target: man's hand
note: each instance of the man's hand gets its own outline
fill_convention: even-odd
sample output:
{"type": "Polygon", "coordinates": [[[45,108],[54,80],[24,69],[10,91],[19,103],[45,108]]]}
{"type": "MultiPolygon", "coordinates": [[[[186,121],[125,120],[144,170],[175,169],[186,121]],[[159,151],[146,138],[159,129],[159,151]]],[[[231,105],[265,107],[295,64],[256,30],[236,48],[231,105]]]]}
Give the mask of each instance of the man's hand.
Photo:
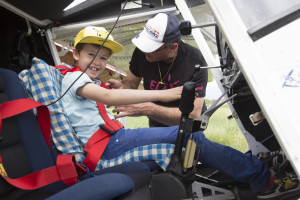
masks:
{"type": "Polygon", "coordinates": [[[118,118],[126,116],[144,116],[148,114],[146,114],[147,110],[151,109],[151,106],[154,104],[152,103],[147,102],[147,103],[132,104],[126,105],[116,106],[112,111],[119,114],[114,115],[115,118],[118,118]]]}
{"type": "MultiPolygon", "coordinates": [[[[115,115],[116,119],[117,118],[128,116],[146,116],[154,120],[159,122],[170,126],[179,125],[180,121],[181,115],[182,114],[178,107],[167,107],[159,105],[149,102],[145,103],[143,103],[126,105],[116,106],[113,112],[121,112],[115,115]]],[[[194,109],[190,114],[190,118],[198,119],[200,117],[203,104],[204,100],[204,98],[196,98],[194,104],[194,109]]]]}
{"type": "Polygon", "coordinates": [[[113,79],[109,79],[107,83],[106,84],[107,86],[113,89],[122,89],[122,84],[119,80],[113,79]]]}

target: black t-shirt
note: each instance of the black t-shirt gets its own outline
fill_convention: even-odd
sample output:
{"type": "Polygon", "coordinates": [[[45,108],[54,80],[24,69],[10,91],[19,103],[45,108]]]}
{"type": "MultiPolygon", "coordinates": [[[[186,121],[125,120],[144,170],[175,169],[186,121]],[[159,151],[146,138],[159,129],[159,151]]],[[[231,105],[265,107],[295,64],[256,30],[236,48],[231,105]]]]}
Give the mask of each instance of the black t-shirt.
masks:
{"type": "MultiPolygon", "coordinates": [[[[196,70],[195,65],[206,66],[206,63],[199,49],[197,49],[183,42],[180,42],[179,45],[177,57],[174,61],[173,65],[166,77],[165,76],[168,71],[170,67],[171,63],[159,62],[160,69],[162,78],[165,77],[164,81],[163,79],[164,84],[159,83],[161,80],[159,71],[158,62],[149,62],[147,61],[144,53],[137,48],[134,51],[130,65],[130,70],[135,76],[143,78],[144,86],[145,90],[162,90],[171,88],[181,86],[186,82],[191,81],[196,83],[196,90],[199,97],[205,97],[206,88],[208,79],[208,74],[207,69],[196,70]]],[[[169,107],[179,107],[180,100],[169,102],[154,102],[157,104],[169,107]]],[[[158,126],[167,126],[153,120],[149,119],[151,124],[158,126]]],[[[204,103],[202,111],[203,113],[206,109],[206,107],[204,103]]]]}

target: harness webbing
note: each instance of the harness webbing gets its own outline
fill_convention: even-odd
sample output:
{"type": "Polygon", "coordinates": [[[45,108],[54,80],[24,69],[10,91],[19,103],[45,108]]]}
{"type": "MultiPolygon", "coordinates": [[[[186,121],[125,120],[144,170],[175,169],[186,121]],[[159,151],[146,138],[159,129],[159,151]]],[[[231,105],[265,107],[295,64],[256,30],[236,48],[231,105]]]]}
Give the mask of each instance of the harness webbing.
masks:
{"type": "MultiPolygon", "coordinates": [[[[101,128],[95,132],[85,145],[84,150],[87,154],[85,159],[83,162],[84,165],[88,167],[91,172],[95,171],[96,166],[102,155],[111,137],[111,135],[115,133],[122,128],[123,128],[123,125],[118,121],[110,119],[110,118],[107,114],[106,109],[104,104],[97,102],[97,104],[100,114],[106,124],[102,125],[101,124],[101,128]]],[[[82,70],[78,67],[74,66],[71,70],[69,67],[63,65],[59,65],[54,67],[60,71],[62,75],[64,75],[68,72],[80,71],[82,70]]],[[[100,86],[109,89],[102,81],[100,86]]]]}
{"type": "Polygon", "coordinates": [[[16,179],[9,178],[5,170],[2,159],[0,155],[0,173],[3,178],[10,184],[18,188],[26,190],[34,190],[55,182],[60,181],[64,182],[68,186],[70,186],[77,183],[79,174],[81,173],[75,161],[75,157],[71,155],[58,155],[57,160],[57,165],[43,169],[38,171],[16,179]]]}
{"type": "MultiPolygon", "coordinates": [[[[57,160],[57,165],[44,169],[38,171],[22,177],[15,179],[11,179],[6,172],[1,155],[0,158],[0,174],[7,182],[16,187],[27,190],[31,190],[39,188],[58,181],[62,181],[69,186],[75,184],[78,180],[78,176],[84,174],[85,170],[79,165],[75,161],[75,157],[72,155],[58,155],[57,160]]],[[[48,148],[50,148],[50,115],[47,107],[40,103],[30,99],[20,99],[7,102],[0,105],[0,131],[2,127],[2,119],[8,118],[22,113],[37,107],[38,117],[38,121],[45,140],[47,144],[48,148]]]]}
{"type": "Polygon", "coordinates": [[[48,147],[49,149],[50,147],[50,119],[50,115],[47,107],[40,103],[30,99],[16,99],[18,100],[9,101],[4,103],[0,105],[0,131],[1,129],[1,123],[2,119],[8,118],[35,108],[37,108],[38,120],[38,122],[45,140],[48,147]]]}

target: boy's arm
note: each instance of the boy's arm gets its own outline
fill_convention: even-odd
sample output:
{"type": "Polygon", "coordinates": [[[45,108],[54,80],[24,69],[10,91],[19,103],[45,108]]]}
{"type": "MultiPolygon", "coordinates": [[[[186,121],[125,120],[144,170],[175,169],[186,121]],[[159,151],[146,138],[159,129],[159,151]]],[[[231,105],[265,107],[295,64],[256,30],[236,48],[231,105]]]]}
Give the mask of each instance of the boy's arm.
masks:
{"type": "Polygon", "coordinates": [[[166,102],[180,99],[182,90],[182,87],[175,88],[166,90],[153,90],[149,91],[143,90],[133,90],[129,89],[115,90],[109,90],[92,83],[88,83],[77,90],[77,94],[84,97],[104,104],[109,105],[117,105],[132,104],[146,102],[158,101],[162,101],[166,102]]]}

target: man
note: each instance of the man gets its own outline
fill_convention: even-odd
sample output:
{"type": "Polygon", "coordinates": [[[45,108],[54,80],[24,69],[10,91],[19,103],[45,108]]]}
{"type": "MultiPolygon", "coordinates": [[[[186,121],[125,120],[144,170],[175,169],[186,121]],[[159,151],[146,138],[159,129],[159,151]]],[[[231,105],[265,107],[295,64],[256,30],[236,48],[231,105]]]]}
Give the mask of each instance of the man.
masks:
{"type": "MultiPolygon", "coordinates": [[[[115,88],[137,89],[142,79],[145,90],[163,90],[183,85],[185,82],[192,81],[196,83],[197,97],[194,102],[194,109],[190,116],[192,118],[199,118],[202,112],[206,110],[204,99],[208,76],[206,69],[197,70],[194,66],[206,66],[206,63],[200,51],[197,49],[181,41],[181,35],[179,29],[179,21],[176,16],[170,13],[160,13],[149,19],[146,24],[144,30],[132,39],[133,44],[137,47],[134,52],[130,64],[128,75],[124,81],[120,82],[112,79],[108,81],[110,87],[115,88]]],[[[180,120],[181,114],[179,107],[180,100],[166,103],[162,102],[146,103],[118,106],[112,111],[121,112],[114,117],[133,116],[142,116],[144,115],[149,117],[149,126],[153,127],[157,126],[162,127],[167,126],[178,125],[180,120]]]]}

